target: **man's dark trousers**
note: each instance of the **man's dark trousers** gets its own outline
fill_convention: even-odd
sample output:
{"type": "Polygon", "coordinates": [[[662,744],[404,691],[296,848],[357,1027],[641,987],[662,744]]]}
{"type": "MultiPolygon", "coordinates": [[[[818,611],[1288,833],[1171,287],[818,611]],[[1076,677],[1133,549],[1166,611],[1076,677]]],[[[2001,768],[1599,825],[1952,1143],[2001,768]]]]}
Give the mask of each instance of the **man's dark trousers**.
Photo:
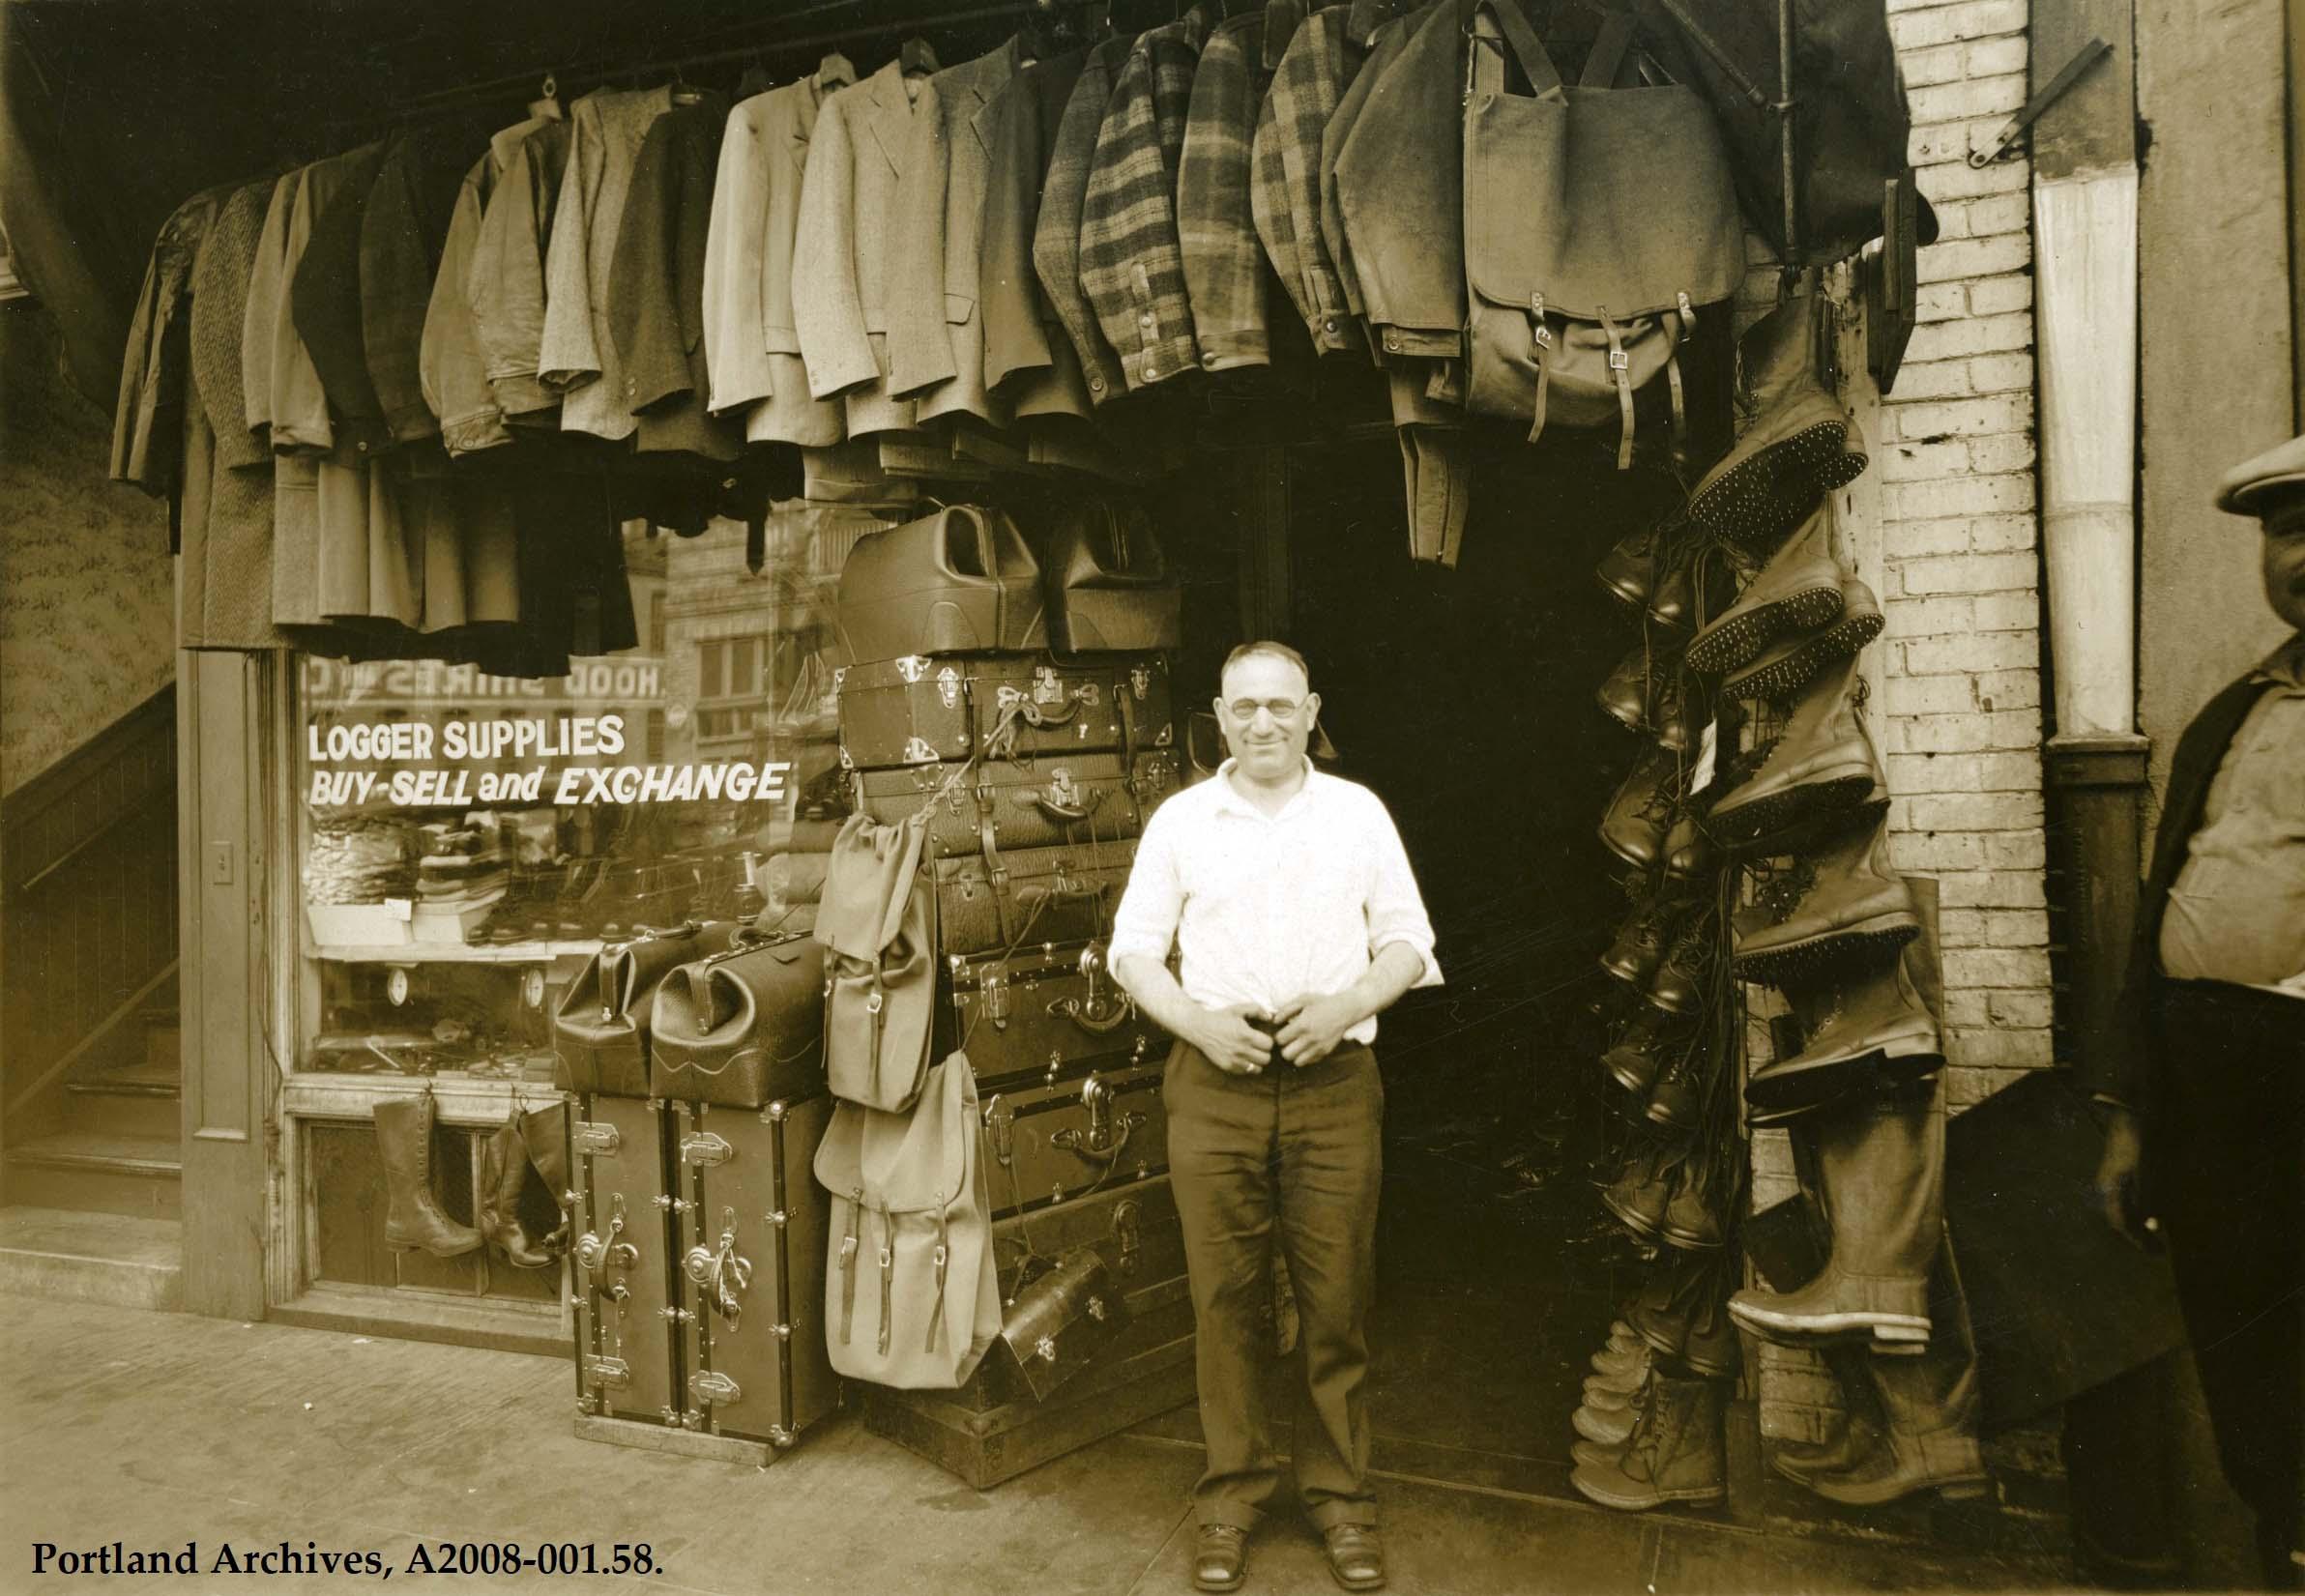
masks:
{"type": "Polygon", "coordinates": [[[1182,1223],[1196,1326],[1197,1396],[1209,1461],[1193,1496],[1198,1521],[1252,1528],[1284,1492],[1261,1376],[1269,1341],[1269,1258],[1276,1229],[1295,1291],[1299,1324],[1294,1460],[1297,1494],[1316,1525],[1376,1524],[1378,1512],[1366,1479],[1370,1452],[1365,1320],[1373,1298],[1375,1232],[1382,1169],[1383,1088],[1374,1055],[1348,1041],[1322,1061],[1299,1069],[1277,1058],[1257,1075],[1229,1076],[1183,1043],[1171,1053],[1164,1083],[1172,1184],[1182,1223]]]}
{"type": "Polygon", "coordinates": [[[2179,1297],[2227,1477],[2260,1519],[2260,1539],[2270,1568],[2297,1583],[2285,1555],[2298,1536],[2305,1479],[2300,1451],[2305,1409],[2300,1365],[2305,1338],[2305,1001],[2217,982],[2162,980],[2156,993],[2156,1043],[2160,1051],[2157,1145],[2151,1150],[2153,1198],[2167,1224],[2179,1297]]]}

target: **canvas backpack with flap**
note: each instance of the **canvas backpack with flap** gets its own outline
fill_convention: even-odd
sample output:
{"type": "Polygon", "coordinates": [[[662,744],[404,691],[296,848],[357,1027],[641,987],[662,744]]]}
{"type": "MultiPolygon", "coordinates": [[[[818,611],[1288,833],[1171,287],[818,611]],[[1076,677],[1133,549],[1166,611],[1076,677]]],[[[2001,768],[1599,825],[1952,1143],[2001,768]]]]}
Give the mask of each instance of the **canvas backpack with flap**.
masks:
{"type": "Polygon", "coordinates": [[[1729,301],[1744,274],[1743,230],[1726,153],[1710,113],[1695,91],[1678,84],[1619,88],[1565,85],[1515,0],[1485,0],[1474,9],[1463,129],[1465,254],[1468,279],[1468,407],[1476,414],[1530,421],[1532,442],[1550,425],[1619,431],[1618,468],[1628,468],[1642,415],[1669,415],[1677,445],[1685,431],[1682,349],[1703,316],[1718,317],[1725,334],[1729,301]],[[1507,63],[1517,63],[1533,93],[1512,92],[1507,63]]]}
{"type": "Polygon", "coordinates": [[[909,1108],[923,1088],[929,1065],[935,996],[935,925],[932,885],[919,872],[927,821],[923,813],[888,827],[859,813],[843,825],[831,855],[812,935],[824,945],[825,1059],[829,1088],[834,1097],[891,1114],[909,1108]]]}
{"type": "Polygon", "coordinates": [[[1003,1327],[986,1176],[981,1163],[977,1092],[967,1057],[956,1051],[931,1070],[928,1085],[910,1113],[893,1115],[838,1103],[813,1161],[816,1179],[831,1193],[830,1255],[826,1271],[826,1332],[831,1364],[841,1376],[907,1389],[956,1389],[970,1378],[1003,1327]]]}

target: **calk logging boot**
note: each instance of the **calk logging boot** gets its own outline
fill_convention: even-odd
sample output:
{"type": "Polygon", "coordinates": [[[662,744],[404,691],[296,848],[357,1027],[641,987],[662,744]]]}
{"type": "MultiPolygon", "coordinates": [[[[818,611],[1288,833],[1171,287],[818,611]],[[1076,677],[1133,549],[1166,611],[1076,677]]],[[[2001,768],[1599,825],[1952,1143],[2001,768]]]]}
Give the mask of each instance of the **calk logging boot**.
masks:
{"type": "Polygon", "coordinates": [[[405,1251],[420,1248],[437,1257],[453,1257],[472,1252],[482,1244],[479,1231],[452,1221],[441,1210],[431,1187],[431,1139],[436,1106],[429,1087],[417,1095],[379,1101],[371,1111],[389,1193],[384,1236],[388,1248],[405,1251]]]}
{"type": "Polygon", "coordinates": [[[1791,697],[1827,666],[1861,650],[1882,632],[1885,621],[1873,589],[1850,571],[1840,572],[1841,604],[1836,618],[1813,631],[1782,635],[1750,660],[1724,677],[1720,686],[1725,697],[1779,703],[1791,697]]]}
{"type": "Polygon", "coordinates": [[[1764,1337],[1811,1343],[1824,1338],[1853,1337],[1879,1342],[1927,1342],[1931,1333],[1929,1276],[1943,1233],[1944,1117],[1934,1109],[1935,1087],[1925,1084],[1889,1093],[1856,1096],[1800,1120],[1793,1134],[1813,1138],[1823,1204],[1832,1233],[1825,1266],[1807,1285],[1783,1294],[1757,1288],[1737,1291],[1730,1298],[1730,1312],[1740,1325],[1764,1337]]]}
{"type": "Polygon", "coordinates": [[[1738,348],[1739,408],[1754,418],[1730,451],[1702,478],[1687,508],[1691,519],[1727,539],[1760,550],[1771,549],[1802,521],[1827,493],[1854,479],[1868,464],[1861,434],[1819,381],[1820,301],[1814,296],[1798,296],[1765,316],[1744,334],[1738,348]]]}
{"type": "Polygon", "coordinates": [[[1703,824],[1715,841],[1733,850],[1765,849],[1767,840],[1793,827],[1848,811],[1866,800],[1885,781],[1873,741],[1860,714],[1863,687],[1853,654],[1838,669],[1822,673],[1802,695],[1779,736],[1750,774],[1713,803],[1703,824]]]}
{"type": "Polygon", "coordinates": [[[1750,662],[1780,637],[1804,635],[1824,628],[1839,618],[1843,609],[1843,572],[1831,552],[1829,508],[1821,506],[1724,613],[1698,632],[1688,646],[1685,656],[1691,669],[1716,676],[1750,662]]]}
{"type": "Polygon", "coordinates": [[[1680,761],[1672,751],[1659,746],[1648,750],[1617,792],[1599,828],[1600,839],[1617,856],[1645,871],[1654,867],[1666,850],[1668,831],[1673,823],[1681,779],[1680,761]]]}
{"type": "Polygon", "coordinates": [[[1571,1484],[1584,1495],[1601,1505],[1627,1511],[1646,1511],[1673,1502],[1718,1503],[1726,1497],[1726,1459],[1722,1423],[1724,1393],[1719,1381],[1674,1378],[1660,1374],[1653,1378],[1650,1405],[1624,1447],[1612,1459],[1583,1462],[1572,1471],[1571,1484]]]}
{"type": "Polygon", "coordinates": [[[1735,971],[1739,979],[1782,986],[1788,978],[1809,977],[1853,959],[1878,959],[1900,948],[1919,933],[1919,918],[1909,887],[1890,863],[1885,826],[1853,828],[1826,851],[1760,887],[1755,905],[1736,916],[1735,971]]]}
{"type": "Polygon", "coordinates": [[[1938,988],[1936,943],[1924,927],[1892,957],[1874,967],[1837,971],[1819,976],[1816,986],[1801,984],[1790,993],[1806,1043],[1799,1054],[1762,1065],[1753,1072],[1746,1086],[1747,1103],[1775,1121],[1824,1104],[1859,1086],[1884,1087],[1921,1079],[1938,1071],[1944,1059],[1940,1015],[1924,994],[1938,988]]]}

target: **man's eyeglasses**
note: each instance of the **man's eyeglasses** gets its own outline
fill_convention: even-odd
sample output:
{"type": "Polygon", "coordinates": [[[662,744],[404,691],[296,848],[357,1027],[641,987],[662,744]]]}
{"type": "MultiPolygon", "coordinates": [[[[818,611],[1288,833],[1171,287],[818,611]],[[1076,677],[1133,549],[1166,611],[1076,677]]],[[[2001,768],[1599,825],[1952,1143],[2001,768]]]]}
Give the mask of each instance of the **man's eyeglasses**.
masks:
{"type": "Polygon", "coordinates": [[[1244,699],[1230,701],[1227,707],[1231,714],[1238,722],[1251,721],[1260,709],[1266,711],[1276,721],[1286,721],[1294,717],[1303,706],[1299,701],[1285,698],[1262,700],[1244,699]]]}

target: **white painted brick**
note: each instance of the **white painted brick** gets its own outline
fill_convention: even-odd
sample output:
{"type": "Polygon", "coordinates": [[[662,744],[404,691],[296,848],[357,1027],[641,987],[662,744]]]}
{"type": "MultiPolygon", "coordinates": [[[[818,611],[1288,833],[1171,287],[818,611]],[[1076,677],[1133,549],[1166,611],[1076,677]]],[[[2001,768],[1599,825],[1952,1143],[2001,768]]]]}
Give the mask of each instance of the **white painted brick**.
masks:
{"type": "Polygon", "coordinates": [[[1891,37],[1900,52],[1943,44],[2023,32],[2027,26],[2029,9],[2027,0],[1970,0],[1965,4],[1948,6],[1929,5],[1926,0],[1889,0],[1891,37]]]}
{"type": "Polygon", "coordinates": [[[1988,747],[1999,750],[2024,750],[2037,748],[2041,739],[2041,716],[2037,708],[1999,710],[1982,715],[1987,727],[1988,747]]]}
{"type": "MultiPolygon", "coordinates": [[[[2048,1029],[2053,1023],[2054,1003],[2050,992],[1997,990],[1982,994],[1986,1012],[1994,1026],[2000,1029],[2048,1029]]],[[[2035,912],[2045,939],[2047,923],[2046,913],[2035,912]]],[[[1947,1024],[1955,1023],[1948,1016],[1947,1024]]]]}
{"type": "Polygon", "coordinates": [[[1985,935],[1987,913],[1979,910],[1945,910],[1940,907],[1939,920],[1939,945],[1940,949],[1983,946],[1988,942],[1985,935]]]}
{"type": "MultiPolygon", "coordinates": [[[[1999,554],[1971,554],[1946,558],[1909,560],[1901,565],[1902,591],[1914,596],[1949,593],[2002,594],[2032,586],[2038,578],[2038,560],[2030,551],[1999,554]]],[[[2019,508],[2029,499],[2032,485],[2029,476],[1976,478],[1898,491],[1921,498],[1926,494],[1942,494],[1956,510],[2004,510],[2019,508]]]]}
{"type": "MultiPolygon", "coordinates": [[[[2015,792],[2033,793],[2041,791],[2041,761],[2037,749],[2021,752],[1997,752],[1984,755],[1974,790],[1982,792],[2015,792]]],[[[2036,836],[2033,858],[2018,862],[2032,867],[2039,867],[2043,862],[2036,836]]],[[[1998,868],[2010,861],[1997,857],[1993,860],[1998,868]]]]}
{"type": "Polygon", "coordinates": [[[1969,236],[1977,238],[2025,232],[2029,229],[2031,220],[2030,196],[2025,192],[1976,198],[1967,203],[1967,215],[1969,236]]]}
{"type": "Polygon", "coordinates": [[[2001,74],[2025,73],[2029,62],[2029,42],[2027,36],[2019,35],[1973,42],[1965,50],[1964,74],[1970,77],[1988,77],[2001,74]]]}
{"type": "Polygon", "coordinates": [[[2029,472],[2037,461],[2037,451],[2034,440],[2029,433],[2002,433],[1976,440],[1970,447],[1971,468],[1981,473],[2029,472]]]}
{"type": "Polygon", "coordinates": [[[1979,707],[1987,711],[2002,710],[2038,709],[2040,702],[2040,681],[2038,670],[2017,669],[1983,673],[1974,678],[1974,688],[1979,707]]]}
{"type": "Polygon", "coordinates": [[[2034,549],[2037,543],[2038,526],[2030,514],[1974,518],[1970,524],[1970,547],[1986,553],[2034,549]]]}
{"type": "Polygon", "coordinates": [[[1902,646],[1906,672],[1914,675],[2031,668],[2038,665],[2039,639],[2015,630],[1958,637],[1909,640],[1902,646]]]}
{"type": "Polygon", "coordinates": [[[1966,518],[1888,521],[1883,530],[1884,551],[1892,562],[1911,559],[1963,553],[1971,546],[1972,520],[1966,518]]]}
{"type": "MultiPolygon", "coordinates": [[[[2047,1066],[2054,1061],[2052,1033],[2046,1030],[1948,1030],[1946,1038],[1948,1057],[1960,1060],[1962,1066],[1995,1069],[2024,1069],[2047,1066]]],[[[1961,950],[1945,954],[1947,965],[1956,960],[1998,957],[2014,958],[2028,955],[1997,954],[1991,950],[1961,950]]],[[[2009,983],[2023,986],[2047,982],[2046,954],[2040,954],[2037,973],[2028,969],[2023,978],[2009,983]]],[[[1992,1082],[1981,1095],[1989,1095],[2006,1083],[1992,1082]]]]}
{"type": "Polygon", "coordinates": [[[1908,161],[1919,170],[1925,193],[1929,172],[1942,165],[1965,164],[1971,151],[1989,148],[1997,129],[2006,121],[2004,116],[1983,116],[1970,119],[1913,126],[1909,136],[1908,161]]]}
{"type": "Polygon", "coordinates": [[[2030,592],[2017,592],[2002,595],[1981,595],[1974,600],[1974,624],[1979,631],[2007,630],[2038,631],[2041,620],[2041,603],[2037,594],[2030,592]]]}
{"type": "Polygon", "coordinates": [[[1887,677],[1883,695],[1889,714],[1899,716],[1973,712],[1977,709],[1973,679],[1966,676],[1941,675],[1912,678],[1887,677]]]}
{"type": "Polygon", "coordinates": [[[1978,832],[2036,828],[2043,825],[2043,799],[2038,793],[1950,793],[1911,798],[1909,823],[1915,830],[1978,832]]]}
{"type": "Polygon", "coordinates": [[[2024,104],[2027,92],[2027,76],[2022,71],[1994,76],[1965,78],[1960,81],[1913,89],[1908,98],[1914,123],[1935,123],[2011,113],[2024,104]]]}
{"type": "Polygon", "coordinates": [[[1972,469],[1969,444],[1957,439],[1935,443],[1894,443],[1875,448],[1871,455],[1885,481],[1930,480],[1968,475],[1972,469]]]}
{"type": "Polygon", "coordinates": [[[1924,324],[1958,318],[1970,313],[1966,285],[1958,281],[1929,285],[1919,290],[1916,299],[1916,316],[1924,324]]]}
{"type": "Polygon", "coordinates": [[[2028,311],[1997,316],[1976,316],[1915,328],[1909,344],[1907,358],[1919,362],[2030,349],[2034,338],[2032,319],[2028,311]]]}
{"type": "Polygon", "coordinates": [[[1974,600],[1965,597],[1942,597],[1909,599],[1890,596],[1883,603],[1887,634],[1893,638],[1925,637],[1970,631],[1974,624],[1974,600]]]}
{"type": "Polygon", "coordinates": [[[1946,402],[1907,402],[1902,374],[1898,383],[1899,396],[1891,401],[1891,413],[1897,417],[1900,438],[1925,442],[1944,437],[1973,437],[2028,432],[2033,423],[2033,407],[2029,395],[2000,394],[1988,397],[1967,397],[1946,402]]]}
{"type": "Polygon", "coordinates": [[[2029,164],[2022,159],[1996,161],[1981,168],[1971,167],[1962,159],[1923,166],[1917,174],[1919,190],[1933,205],[1945,201],[2029,189],[2029,164]]]}
{"type": "Polygon", "coordinates": [[[1975,392],[1969,360],[1955,360],[1950,362],[1911,363],[1901,366],[1895,381],[1895,392],[1897,400],[1942,400],[1968,398],[1975,392]]]}
{"type": "Polygon", "coordinates": [[[2032,390],[2035,378],[2034,359],[2029,351],[2026,353],[1983,356],[1969,361],[1971,391],[1980,394],[2009,390],[2032,390]]]}
{"type": "Polygon", "coordinates": [[[1965,73],[1969,47],[1959,43],[1899,52],[1897,64],[1909,89],[1947,83],[1959,80],[1965,73]]]}
{"type": "MultiPolygon", "coordinates": [[[[1983,838],[1963,832],[1939,834],[1911,832],[1890,836],[1891,856],[1900,872],[1957,871],[1982,869],[1986,863],[1983,838]]],[[[1990,983],[1969,982],[1973,985],[1990,983]]]]}
{"type": "Polygon", "coordinates": [[[1935,242],[1940,244],[1951,241],[1969,239],[1972,235],[1966,201],[1953,200],[1942,202],[1932,202],[1938,220],[1938,230],[1935,242]]]}
{"type": "MultiPolygon", "coordinates": [[[[1979,990],[1962,990],[1943,994],[1940,1019],[1945,1026],[1981,1029],[1990,1025],[1990,1002],[1995,994],[1979,990]]],[[[1940,902],[1940,915],[1957,912],[1943,909],[1940,902]]]]}
{"type": "Polygon", "coordinates": [[[2006,870],[1938,872],[1941,908],[1968,906],[2045,908],[2045,885],[2037,872],[2006,870]]]}
{"type": "MultiPolygon", "coordinates": [[[[1991,945],[2015,948],[2047,946],[2049,942],[2049,921],[2045,911],[1986,911],[1984,915],[1986,940],[1991,945]]],[[[2048,1025],[2048,1019],[2029,1021],[1998,1020],[2002,1026],[2048,1025]]]]}
{"type": "Polygon", "coordinates": [[[2047,950],[2031,948],[1982,948],[1947,952],[1942,959],[1944,983],[1949,987],[1971,988],[2043,988],[2049,981],[2049,964],[2047,950]]]}
{"type": "Polygon", "coordinates": [[[1890,720],[1882,738],[1884,751],[1901,754],[1923,753],[1986,753],[2003,745],[1996,741],[1990,717],[1972,713],[1898,716],[1890,720]]]}
{"type": "Polygon", "coordinates": [[[1980,791],[1983,754],[1955,755],[1887,752],[1885,756],[1890,791],[1904,795],[1914,795],[1980,791]]]}
{"type": "Polygon", "coordinates": [[[1918,252],[1916,268],[1917,281],[1928,282],[1991,276],[2013,271],[2030,262],[2031,247],[2028,234],[2000,234],[1990,238],[1953,240],[1925,247],[1918,252]]]}
{"type": "MultiPolygon", "coordinates": [[[[1986,834],[1983,839],[1988,865],[1994,869],[2040,870],[2046,866],[2046,836],[2038,830],[1986,834]]],[[[2036,757],[2033,767],[2037,772],[2038,765],[2036,757]]]]}
{"type": "Polygon", "coordinates": [[[2033,280],[2030,275],[2021,273],[1972,279],[1967,283],[1969,308],[1973,313],[1982,315],[2002,313],[2029,307],[2033,302],[2033,280]]]}

